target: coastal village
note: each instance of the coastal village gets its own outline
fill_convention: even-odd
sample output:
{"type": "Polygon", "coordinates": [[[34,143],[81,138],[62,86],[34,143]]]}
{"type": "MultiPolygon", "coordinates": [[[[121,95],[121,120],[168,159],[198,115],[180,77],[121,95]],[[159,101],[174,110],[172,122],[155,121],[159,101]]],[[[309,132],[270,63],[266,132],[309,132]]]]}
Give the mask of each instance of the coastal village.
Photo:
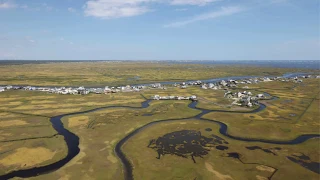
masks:
{"type": "MultiPolygon", "coordinates": [[[[310,78],[320,78],[320,76],[305,75],[307,76],[299,76],[288,78],[280,77],[276,77],[268,78],[270,77],[257,78],[259,77],[246,79],[232,80],[232,79],[213,82],[192,81],[172,84],[170,85],[176,88],[186,89],[191,86],[199,86],[201,89],[206,90],[210,89],[213,90],[224,90],[224,98],[233,99],[232,105],[244,106],[251,107],[259,104],[258,100],[265,99],[267,94],[257,94],[255,95],[251,92],[246,90],[242,91],[233,89],[233,88],[237,88],[239,84],[246,85],[241,88],[245,89],[249,89],[250,84],[254,84],[264,82],[276,81],[302,83],[303,79],[310,78]]],[[[137,92],[142,91],[148,89],[161,89],[166,90],[168,85],[164,85],[160,83],[156,83],[152,84],[146,85],[125,86],[111,87],[107,86],[104,88],[86,88],[82,86],[77,88],[73,87],[45,87],[23,86],[13,86],[9,85],[5,86],[0,86],[0,92],[12,90],[16,90],[35,91],[51,93],[59,94],[64,95],[86,95],[91,93],[96,94],[104,94],[124,92],[137,92]]],[[[197,96],[194,95],[190,96],[165,96],[155,95],[150,98],[156,100],[186,100],[197,101],[197,96]]]]}

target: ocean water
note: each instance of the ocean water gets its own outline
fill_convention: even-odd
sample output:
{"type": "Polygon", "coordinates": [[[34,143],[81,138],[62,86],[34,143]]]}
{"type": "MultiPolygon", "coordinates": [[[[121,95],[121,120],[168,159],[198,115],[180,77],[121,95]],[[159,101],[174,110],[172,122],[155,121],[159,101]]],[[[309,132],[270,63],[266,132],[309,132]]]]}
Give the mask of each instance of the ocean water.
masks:
{"type": "Polygon", "coordinates": [[[213,61],[207,60],[198,60],[186,61],[180,60],[182,61],[176,60],[172,60],[168,61],[160,61],[163,62],[178,64],[206,64],[215,65],[213,64],[220,65],[240,65],[261,66],[266,67],[287,68],[295,68],[314,69],[320,69],[320,60],[256,60],[258,61],[250,60],[211,60],[213,61]]]}

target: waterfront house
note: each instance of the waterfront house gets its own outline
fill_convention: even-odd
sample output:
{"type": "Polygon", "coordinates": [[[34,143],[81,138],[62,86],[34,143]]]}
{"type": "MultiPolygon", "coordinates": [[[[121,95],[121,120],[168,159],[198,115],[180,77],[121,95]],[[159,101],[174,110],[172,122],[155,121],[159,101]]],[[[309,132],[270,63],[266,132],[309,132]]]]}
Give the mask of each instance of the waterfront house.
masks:
{"type": "MultiPolygon", "coordinates": [[[[77,89],[78,94],[85,95],[89,94],[89,91],[87,90],[82,86],[77,89]]],[[[64,90],[63,88],[62,90],[64,90]]]]}
{"type": "Polygon", "coordinates": [[[191,95],[189,99],[193,101],[197,101],[197,97],[194,95],[192,95],[192,97],[191,95]]]}
{"type": "Polygon", "coordinates": [[[208,88],[213,88],[215,85],[213,83],[209,83],[208,86],[208,88]]]}
{"type": "Polygon", "coordinates": [[[207,86],[205,84],[200,87],[203,89],[207,89],[207,86]]]}
{"type": "Polygon", "coordinates": [[[160,96],[158,95],[154,95],[153,99],[155,100],[159,100],[160,98],[160,96]]]}
{"type": "Polygon", "coordinates": [[[8,85],[5,87],[7,90],[11,90],[13,87],[14,86],[8,85]]]}
{"type": "Polygon", "coordinates": [[[95,88],[95,93],[97,94],[101,94],[105,91],[101,88],[97,88],[96,90],[95,88]]]}
{"type": "Polygon", "coordinates": [[[265,97],[264,94],[258,94],[256,97],[260,99],[264,98],[265,97]]]}
{"type": "Polygon", "coordinates": [[[154,83],[156,84],[151,84],[151,87],[154,88],[161,88],[163,86],[159,83],[154,83]]]}

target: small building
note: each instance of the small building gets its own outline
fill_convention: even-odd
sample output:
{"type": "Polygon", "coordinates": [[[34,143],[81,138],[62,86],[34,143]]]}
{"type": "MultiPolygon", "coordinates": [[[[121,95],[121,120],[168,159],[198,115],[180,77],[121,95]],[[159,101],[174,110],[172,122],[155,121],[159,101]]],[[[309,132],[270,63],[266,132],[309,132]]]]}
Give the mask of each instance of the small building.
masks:
{"type": "Polygon", "coordinates": [[[77,90],[78,94],[85,95],[89,94],[89,91],[83,87],[79,87],[77,90]]]}
{"type": "Polygon", "coordinates": [[[264,94],[258,94],[257,97],[258,98],[260,99],[265,97],[264,94]]]}
{"type": "Polygon", "coordinates": [[[104,90],[104,92],[105,94],[110,93],[112,92],[111,87],[110,89],[107,85],[104,90]]]}
{"type": "Polygon", "coordinates": [[[155,95],[151,98],[155,100],[160,100],[160,96],[159,95],[155,95]]]}
{"type": "Polygon", "coordinates": [[[8,90],[14,89],[13,88],[13,86],[9,85],[8,85],[4,88],[8,90]]]}
{"type": "Polygon", "coordinates": [[[206,85],[202,85],[201,88],[204,89],[208,89],[206,85]]]}
{"type": "Polygon", "coordinates": [[[192,97],[191,95],[189,99],[193,101],[197,101],[197,97],[194,95],[192,95],[192,97]]]}
{"type": "Polygon", "coordinates": [[[161,88],[163,86],[159,83],[154,83],[156,84],[151,84],[151,87],[154,88],[161,88]]]}

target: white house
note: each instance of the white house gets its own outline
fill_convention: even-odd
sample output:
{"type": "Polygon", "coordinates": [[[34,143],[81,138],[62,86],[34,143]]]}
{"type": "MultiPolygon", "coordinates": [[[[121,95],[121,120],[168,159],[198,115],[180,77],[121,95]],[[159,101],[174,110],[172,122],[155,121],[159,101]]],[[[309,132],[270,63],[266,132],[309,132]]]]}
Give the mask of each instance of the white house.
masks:
{"type": "Polygon", "coordinates": [[[12,89],[14,87],[10,85],[6,85],[8,86],[4,87],[8,90],[12,89]]]}

